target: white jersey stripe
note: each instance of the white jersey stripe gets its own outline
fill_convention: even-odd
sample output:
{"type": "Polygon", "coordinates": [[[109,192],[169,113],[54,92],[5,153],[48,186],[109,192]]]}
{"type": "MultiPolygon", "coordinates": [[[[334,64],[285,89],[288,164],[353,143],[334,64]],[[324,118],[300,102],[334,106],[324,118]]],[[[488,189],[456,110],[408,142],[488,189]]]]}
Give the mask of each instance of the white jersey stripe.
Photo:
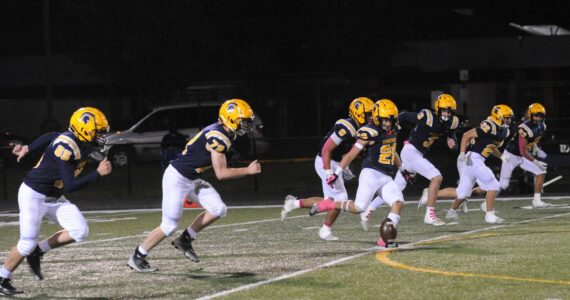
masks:
{"type": "Polygon", "coordinates": [[[355,137],[356,135],[356,130],[353,125],[349,122],[343,119],[341,119],[336,122],[339,123],[340,123],[346,127],[350,132],[352,137],[355,137]]]}

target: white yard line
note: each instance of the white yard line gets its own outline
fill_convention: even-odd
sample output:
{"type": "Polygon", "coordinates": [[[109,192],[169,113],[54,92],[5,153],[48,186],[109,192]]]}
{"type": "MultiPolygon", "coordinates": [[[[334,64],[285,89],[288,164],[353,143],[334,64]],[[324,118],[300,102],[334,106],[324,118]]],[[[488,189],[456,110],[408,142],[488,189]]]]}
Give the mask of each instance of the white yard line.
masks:
{"type": "MultiPolygon", "coordinates": [[[[361,253],[331,261],[327,263],[310,268],[287,274],[274,278],[246,285],[220,292],[198,298],[196,300],[203,300],[212,299],[229,295],[238,292],[258,287],[264,285],[283,280],[295,277],[314,271],[339,264],[349,260],[364,256],[377,251],[385,251],[386,249],[375,247],[368,249],[361,253]]],[[[536,219],[527,220],[501,225],[497,225],[471,231],[454,234],[450,234],[419,241],[405,245],[405,249],[411,248],[415,245],[436,240],[450,238],[448,237],[458,236],[476,233],[504,227],[533,222],[563,216],[570,215],[570,213],[562,213],[564,214],[559,214],[536,219]]]]}

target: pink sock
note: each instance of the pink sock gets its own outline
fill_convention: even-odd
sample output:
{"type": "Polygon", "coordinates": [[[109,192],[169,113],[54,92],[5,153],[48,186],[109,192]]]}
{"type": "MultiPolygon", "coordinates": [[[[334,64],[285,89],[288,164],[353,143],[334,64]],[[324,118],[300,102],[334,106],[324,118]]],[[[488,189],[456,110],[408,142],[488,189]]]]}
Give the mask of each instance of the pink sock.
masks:
{"type": "Polygon", "coordinates": [[[327,199],[320,201],[317,205],[320,213],[321,212],[334,210],[336,209],[334,201],[330,199],[327,199]]]}
{"type": "Polygon", "coordinates": [[[304,208],[303,201],[302,199],[298,199],[299,203],[299,207],[302,208],[304,208]]]}

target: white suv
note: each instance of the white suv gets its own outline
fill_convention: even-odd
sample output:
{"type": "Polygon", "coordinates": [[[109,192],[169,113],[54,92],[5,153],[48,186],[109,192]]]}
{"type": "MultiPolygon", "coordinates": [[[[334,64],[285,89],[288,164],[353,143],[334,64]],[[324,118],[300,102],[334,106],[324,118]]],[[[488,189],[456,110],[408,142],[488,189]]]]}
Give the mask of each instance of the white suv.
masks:
{"type": "MultiPolygon", "coordinates": [[[[191,138],[205,127],[217,121],[220,104],[216,103],[201,104],[199,107],[197,103],[182,104],[156,107],[127,130],[110,134],[105,137],[105,142],[110,147],[108,155],[111,162],[117,166],[128,166],[133,159],[137,161],[160,161],[160,146],[162,138],[168,133],[172,125],[182,134],[191,138]]],[[[242,140],[238,140],[241,150],[246,152],[239,155],[248,156],[253,156],[267,151],[268,145],[260,131],[263,125],[260,118],[255,114],[253,138],[248,141],[245,146],[242,140]]]]}

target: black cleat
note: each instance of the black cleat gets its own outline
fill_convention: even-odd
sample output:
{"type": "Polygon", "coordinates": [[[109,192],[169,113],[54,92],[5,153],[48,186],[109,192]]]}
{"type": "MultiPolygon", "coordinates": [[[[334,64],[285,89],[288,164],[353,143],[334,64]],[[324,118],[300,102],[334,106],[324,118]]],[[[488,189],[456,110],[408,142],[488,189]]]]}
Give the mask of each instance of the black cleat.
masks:
{"type": "Polygon", "coordinates": [[[14,287],[11,285],[10,281],[11,279],[10,278],[6,278],[0,277],[0,295],[9,296],[23,293],[23,291],[19,291],[14,287]]]}
{"type": "Polygon", "coordinates": [[[38,245],[36,247],[33,252],[26,257],[26,259],[30,267],[31,271],[35,274],[38,279],[39,280],[43,280],[44,278],[41,272],[41,260],[46,252],[42,252],[38,245]]]}
{"type": "Polygon", "coordinates": [[[315,216],[313,215],[317,214],[321,212],[319,211],[317,203],[316,203],[314,204],[313,204],[309,212],[310,217],[311,216],[315,216]]]}
{"type": "Polygon", "coordinates": [[[199,262],[199,259],[194,250],[192,246],[192,242],[194,239],[189,236],[186,231],[178,237],[173,240],[172,243],[175,247],[183,252],[186,257],[195,262],[199,262]]]}
{"type": "Polygon", "coordinates": [[[128,262],[128,266],[132,268],[134,270],[138,272],[153,272],[158,270],[158,268],[150,266],[150,265],[146,259],[146,255],[142,255],[136,248],[135,252],[130,258],[128,262]]]}

